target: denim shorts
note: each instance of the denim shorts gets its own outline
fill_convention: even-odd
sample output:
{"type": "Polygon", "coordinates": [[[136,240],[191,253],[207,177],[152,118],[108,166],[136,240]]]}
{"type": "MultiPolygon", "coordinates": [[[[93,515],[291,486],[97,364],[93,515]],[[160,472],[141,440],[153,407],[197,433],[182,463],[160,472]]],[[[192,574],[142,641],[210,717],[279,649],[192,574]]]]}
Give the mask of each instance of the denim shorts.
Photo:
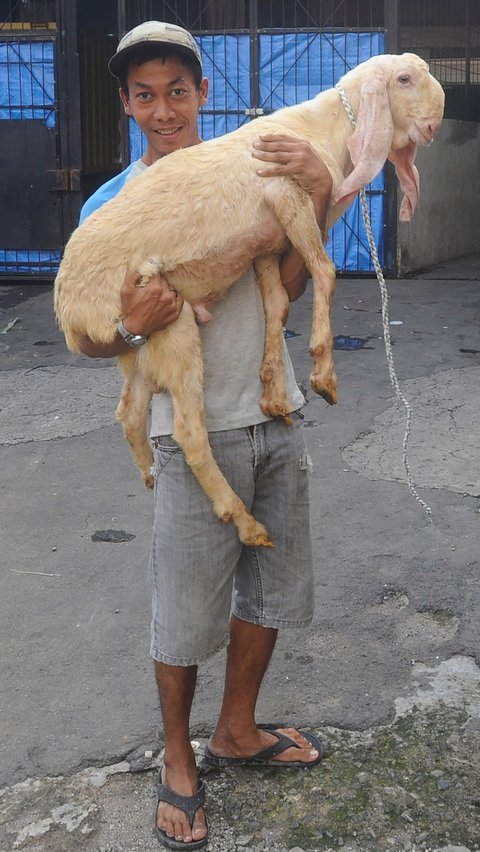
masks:
{"type": "Polygon", "coordinates": [[[225,524],[214,515],[212,506],[186,463],[181,449],[170,435],[154,439],[155,457],[154,523],[150,556],[150,574],[152,585],[151,655],[156,660],[170,665],[189,666],[203,661],[228,642],[230,613],[243,620],[271,628],[306,626],[313,618],[313,573],[309,510],[309,456],[304,442],[302,414],[293,413],[293,425],[288,426],[275,419],[250,427],[209,433],[209,438],[215,459],[228,481],[255,517],[266,526],[274,545],[270,548],[252,548],[241,545],[235,525],[225,524]]]}

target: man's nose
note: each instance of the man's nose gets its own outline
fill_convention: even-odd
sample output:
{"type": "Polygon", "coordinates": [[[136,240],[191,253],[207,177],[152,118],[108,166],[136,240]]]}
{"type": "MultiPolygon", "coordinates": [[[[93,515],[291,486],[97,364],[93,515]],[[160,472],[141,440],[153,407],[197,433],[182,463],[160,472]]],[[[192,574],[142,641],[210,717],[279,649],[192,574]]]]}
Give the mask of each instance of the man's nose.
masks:
{"type": "Polygon", "coordinates": [[[154,115],[157,119],[165,121],[175,116],[175,112],[172,106],[167,98],[158,98],[155,103],[154,115]]]}

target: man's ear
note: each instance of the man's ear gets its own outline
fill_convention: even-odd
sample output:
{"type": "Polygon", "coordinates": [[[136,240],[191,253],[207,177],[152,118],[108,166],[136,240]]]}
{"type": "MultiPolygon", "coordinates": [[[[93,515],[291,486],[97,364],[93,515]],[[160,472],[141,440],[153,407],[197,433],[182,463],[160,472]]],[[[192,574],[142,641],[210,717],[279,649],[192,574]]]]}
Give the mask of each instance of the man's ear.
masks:
{"type": "Polygon", "coordinates": [[[199,106],[207,105],[208,99],[209,85],[209,81],[206,77],[202,79],[199,90],[200,94],[199,106]]]}
{"type": "Polygon", "coordinates": [[[119,90],[119,94],[124,110],[125,114],[128,116],[133,116],[132,109],[130,105],[130,102],[129,98],[124,91],[122,87],[119,90]]]}

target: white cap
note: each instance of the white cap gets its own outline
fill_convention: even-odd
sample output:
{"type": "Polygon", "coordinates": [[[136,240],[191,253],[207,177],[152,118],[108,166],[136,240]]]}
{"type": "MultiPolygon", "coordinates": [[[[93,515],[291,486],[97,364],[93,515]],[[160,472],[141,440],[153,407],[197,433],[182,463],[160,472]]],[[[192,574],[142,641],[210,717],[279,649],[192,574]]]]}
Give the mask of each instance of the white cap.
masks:
{"type": "Polygon", "coordinates": [[[164,22],[154,21],[147,21],[137,26],[124,35],[120,41],[116,52],[107,65],[113,75],[118,77],[124,69],[129,57],[139,46],[154,43],[166,44],[178,49],[180,53],[185,52],[193,56],[202,70],[201,54],[197,43],[191,34],[186,30],[176,25],[164,22]]]}

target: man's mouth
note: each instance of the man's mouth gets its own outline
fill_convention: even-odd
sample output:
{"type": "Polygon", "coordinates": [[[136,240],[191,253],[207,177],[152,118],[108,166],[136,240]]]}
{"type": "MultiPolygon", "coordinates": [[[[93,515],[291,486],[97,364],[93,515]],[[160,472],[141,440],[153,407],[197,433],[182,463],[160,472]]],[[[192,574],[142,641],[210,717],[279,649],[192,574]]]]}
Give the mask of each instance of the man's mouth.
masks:
{"type": "Polygon", "coordinates": [[[173,127],[158,129],[154,130],[156,131],[154,132],[163,137],[166,137],[173,136],[183,128],[180,126],[175,126],[177,127],[173,127]]]}

